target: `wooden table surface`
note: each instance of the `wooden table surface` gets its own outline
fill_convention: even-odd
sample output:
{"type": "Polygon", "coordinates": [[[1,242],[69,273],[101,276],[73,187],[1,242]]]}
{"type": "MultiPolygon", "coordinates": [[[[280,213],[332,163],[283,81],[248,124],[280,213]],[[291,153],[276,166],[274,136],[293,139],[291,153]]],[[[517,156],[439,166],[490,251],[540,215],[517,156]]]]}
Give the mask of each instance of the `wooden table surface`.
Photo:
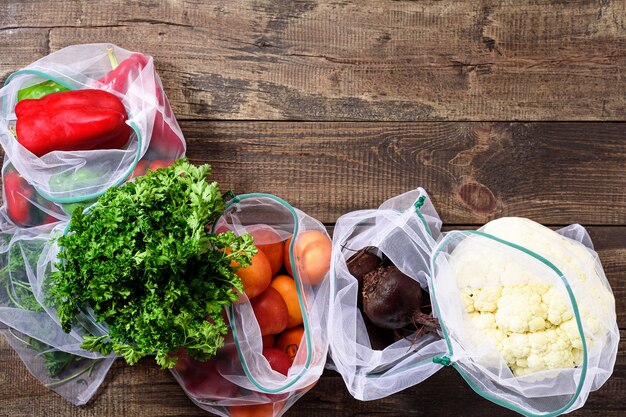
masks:
{"type": "MultiPolygon", "coordinates": [[[[1,0],[0,5],[0,79],[48,53],[75,43],[107,42],[152,55],[188,143],[188,156],[195,162],[211,162],[217,180],[240,193],[256,191],[277,194],[331,227],[338,216],[352,210],[375,207],[388,198],[421,185],[428,191],[447,228],[476,227],[499,216],[525,216],[554,227],[579,222],[589,229],[615,294],[622,339],[626,336],[626,124],[626,1],[409,1],[227,0],[207,2],[199,0],[157,1],[35,1],[1,0]]],[[[7,343],[0,338],[0,415],[16,417],[61,416],[207,416],[188,400],[169,373],[160,371],[150,359],[130,368],[118,360],[95,398],[85,407],[75,407],[45,388],[29,374],[7,343]]],[[[452,369],[446,368],[420,385],[381,400],[362,403],[351,398],[338,374],[326,372],[319,383],[288,412],[287,416],[358,415],[476,416],[515,415],[477,396],[452,369]]],[[[626,342],[621,342],[613,377],[571,416],[624,416],[626,412],[626,342]]]]}

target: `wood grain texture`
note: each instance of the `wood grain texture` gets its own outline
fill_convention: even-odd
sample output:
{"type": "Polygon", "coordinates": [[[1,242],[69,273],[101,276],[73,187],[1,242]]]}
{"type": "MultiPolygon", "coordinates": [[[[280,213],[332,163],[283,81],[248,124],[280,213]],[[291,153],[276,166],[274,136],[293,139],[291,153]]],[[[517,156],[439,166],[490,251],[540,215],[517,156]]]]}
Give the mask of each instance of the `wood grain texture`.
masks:
{"type": "MultiPolygon", "coordinates": [[[[540,120],[626,121],[626,2],[619,0],[547,1],[543,0],[393,1],[359,0],[168,0],[114,1],[82,0],[0,0],[0,79],[44,55],[75,43],[109,42],[154,56],[159,73],[188,141],[188,154],[194,162],[210,162],[221,185],[241,193],[256,191],[277,194],[331,227],[341,213],[377,206],[386,199],[419,186],[426,188],[448,229],[475,227],[499,216],[526,216],[553,227],[578,222],[588,227],[615,295],[621,338],[615,371],[603,388],[591,394],[584,408],[569,415],[576,417],[622,417],[626,410],[626,123],[521,123],[540,120]],[[456,121],[510,120],[519,122],[445,122],[456,121]]],[[[201,416],[209,415],[191,403],[169,373],[158,370],[152,360],[144,360],[132,369],[118,360],[95,398],[85,407],[75,407],[41,385],[28,372],[5,340],[0,336],[0,417],[201,416]]],[[[359,402],[351,398],[338,374],[327,371],[318,384],[286,414],[292,416],[342,415],[347,416],[517,416],[475,395],[455,371],[447,368],[415,387],[376,402],[359,402]]]]}
{"type": "Polygon", "coordinates": [[[626,3],[618,0],[553,2],[533,0],[500,2],[487,0],[447,1],[225,0],[206,2],[200,0],[158,1],[11,1],[0,3],[0,36],[4,60],[0,68],[0,78],[48,52],[76,43],[109,42],[154,56],[175,112],[180,119],[335,120],[622,120],[626,115],[624,71],[626,66],[626,3]],[[20,43],[20,39],[34,39],[30,44],[20,43]],[[18,56],[12,56],[17,44],[18,56]]]}
{"type": "Polygon", "coordinates": [[[268,122],[189,122],[181,123],[188,145],[188,154],[194,162],[211,162],[215,177],[224,189],[231,188],[237,193],[264,192],[278,195],[324,223],[333,223],[340,215],[353,210],[377,207],[386,199],[421,186],[426,189],[445,224],[481,224],[499,216],[525,216],[545,224],[626,225],[626,125],[618,123],[388,123],[268,122]]]}
{"type": "MultiPolygon", "coordinates": [[[[55,416],[78,417],[117,416],[150,417],[181,416],[204,416],[211,415],[198,408],[187,398],[170,373],[159,370],[151,360],[143,360],[131,368],[118,361],[113,366],[106,380],[90,403],[82,407],[76,407],[46,389],[27,372],[4,338],[0,337],[0,385],[3,393],[1,415],[15,417],[34,417],[55,416]]],[[[457,416],[486,417],[496,415],[505,417],[518,415],[493,404],[475,394],[452,368],[445,368],[422,383],[399,393],[377,401],[364,402],[354,400],[345,388],[343,381],[337,373],[327,371],[314,388],[291,408],[285,415],[307,417],[330,415],[370,416],[374,415],[389,416],[408,415],[422,417],[457,416]]],[[[592,393],[583,408],[570,414],[573,417],[620,417],[624,415],[624,405],[621,400],[626,389],[626,331],[621,331],[621,339],[617,361],[613,375],[601,389],[592,393]]]]}

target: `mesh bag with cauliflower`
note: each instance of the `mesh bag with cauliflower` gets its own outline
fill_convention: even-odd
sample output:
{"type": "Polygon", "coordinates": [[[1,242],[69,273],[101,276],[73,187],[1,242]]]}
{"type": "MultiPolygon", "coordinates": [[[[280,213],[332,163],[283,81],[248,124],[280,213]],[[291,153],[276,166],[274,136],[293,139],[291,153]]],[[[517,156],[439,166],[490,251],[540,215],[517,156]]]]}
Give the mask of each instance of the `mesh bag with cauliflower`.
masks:
{"type": "Polygon", "coordinates": [[[591,391],[597,390],[610,376],[615,362],[619,337],[613,295],[597,255],[584,228],[573,225],[555,232],[531,220],[519,218],[502,218],[488,223],[477,231],[456,231],[448,233],[435,249],[432,258],[431,296],[446,340],[450,362],[477,393],[494,402],[525,415],[556,415],[572,411],[582,406],[591,391]]]}

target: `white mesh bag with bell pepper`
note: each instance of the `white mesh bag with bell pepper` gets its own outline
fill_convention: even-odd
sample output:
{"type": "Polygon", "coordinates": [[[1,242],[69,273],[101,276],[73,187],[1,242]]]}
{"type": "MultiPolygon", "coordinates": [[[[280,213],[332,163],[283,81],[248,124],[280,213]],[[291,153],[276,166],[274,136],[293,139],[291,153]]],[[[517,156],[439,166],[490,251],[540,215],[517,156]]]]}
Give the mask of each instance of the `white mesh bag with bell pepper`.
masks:
{"type": "Polygon", "coordinates": [[[31,227],[67,218],[77,204],[92,202],[108,189],[145,172],[148,167],[156,169],[184,156],[186,147],[183,135],[173,114],[152,57],[106,44],[86,44],[69,46],[44,57],[10,75],[0,91],[0,141],[5,153],[3,168],[4,202],[2,215],[19,227],[31,227]]]}
{"type": "Polygon", "coordinates": [[[330,343],[330,361],[328,366],[340,373],[350,393],[359,400],[372,400],[385,397],[421,382],[441,368],[432,359],[445,350],[445,344],[438,334],[438,324],[432,315],[428,291],[430,255],[440,235],[441,221],[425,190],[419,188],[388,200],[377,209],[355,211],[341,216],[337,221],[333,235],[333,259],[331,273],[331,298],[328,328],[330,343]]]}
{"type": "Polygon", "coordinates": [[[555,232],[526,218],[502,218],[490,222],[476,231],[455,231],[447,233],[434,250],[432,258],[431,298],[446,342],[446,352],[440,363],[453,366],[478,394],[502,406],[528,416],[553,416],[569,412],[582,407],[590,392],[599,389],[613,372],[619,339],[614,297],[590,238],[583,227],[575,224],[555,232]]]}
{"type": "Polygon", "coordinates": [[[173,114],[151,57],[106,44],[72,45],[46,56],[9,76],[0,92],[0,141],[5,153],[2,169],[3,204],[0,210],[0,330],[33,375],[49,388],[75,404],[85,404],[99,387],[116,356],[82,348],[83,336],[102,333],[102,327],[93,325],[95,321],[84,320],[67,332],[63,331],[50,295],[50,275],[57,265],[58,240],[68,229],[70,216],[76,208],[90,205],[107,191],[145,173],[171,164],[185,154],[185,141],[173,114]]]}

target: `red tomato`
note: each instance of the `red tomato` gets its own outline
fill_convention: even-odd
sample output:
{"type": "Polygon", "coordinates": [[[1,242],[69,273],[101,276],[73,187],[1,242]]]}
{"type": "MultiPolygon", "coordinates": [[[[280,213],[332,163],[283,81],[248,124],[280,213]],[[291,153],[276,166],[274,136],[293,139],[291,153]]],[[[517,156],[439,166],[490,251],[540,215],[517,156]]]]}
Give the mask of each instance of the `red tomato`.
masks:
{"type": "Polygon", "coordinates": [[[283,260],[284,243],[278,233],[272,230],[266,229],[260,229],[249,233],[253,236],[256,247],[265,254],[271,266],[272,276],[276,275],[282,266],[283,260]],[[264,242],[274,242],[272,243],[262,243],[264,242]]]}
{"type": "MultiPolygon", "coordinates": [[[[272,417],[274,414],[274,405],[271,403],[267,403],[263,404],[259,404],[240,406],[230,406],[229,411],[230,417],[272,417]]],[[[281,407],[282,409],[282,405],[277,404],[279,411],[281,407]]]]}
{"type": "Polygon", "coordinates": [[[153,160],[147,168],[153,171],[156,171],[157,169],[169,167],[171,165],[176,161],[173,160],[155,160],[154,162],[153,160]]]}
{"type": "Polygon", "coordinates": [[[262,336],[281,333],[287,327],[288,319],[288,309],[281,295],[273,288],[269,287],[259,295],[251,300],[250,302],[261,331],[262,336]]]}
{"type": "MultiPolygon", "coordinates": [[[[242,282],[245,293],[250,300],[264,291],[270,284],[272,276],[271,266],[267,258],[263,252],[259,250],[257,254],[252,257],[250,265],[244,268],[240,268],[236,272],[242,282]]],[[[234,261],[231,262],[231,267],[235,268],[239,265],[234,261]]]]}
{"type": "Polygon", "coordinates": [[[266,336],[262,336],[262,340],[263,348],[272,347],[274,347],[275,343],[275,339],[274,335],[264,335],[266,336]]]}
{"type": "Polygon", "coordinates": [[[268,361],[272,369],[286,376],[292,363],[288,355],[283,351],[277,348],[269,347],[271,348],[264,348],[262,354],[268,361]]]}
{"type": "Polygon", "coordinates": [[[224,378],[220,375],[217,366],[217,361],[213,359],[206,362],[201,362],[189,357],[186,370],[182,374],[184,386],[190,395],[198,398],[213,399],[227,399],[237,396],[239,391],[237,386],[224,378]]]}
{"type": "Polygon", "coordinates": [[[129,181],[140,176],[144,175],[148,166],[150,162],[145,160],[139,160],[137,164],[132,172],[129,177],[128,180],[129,181]]]}
{"type": "Polygon", "coordinates": [[[53,223],[59,221],[58,219],[53,216],[49,214],[46,214],[43,220],[43,224],[48,224],[53,223]]]}

